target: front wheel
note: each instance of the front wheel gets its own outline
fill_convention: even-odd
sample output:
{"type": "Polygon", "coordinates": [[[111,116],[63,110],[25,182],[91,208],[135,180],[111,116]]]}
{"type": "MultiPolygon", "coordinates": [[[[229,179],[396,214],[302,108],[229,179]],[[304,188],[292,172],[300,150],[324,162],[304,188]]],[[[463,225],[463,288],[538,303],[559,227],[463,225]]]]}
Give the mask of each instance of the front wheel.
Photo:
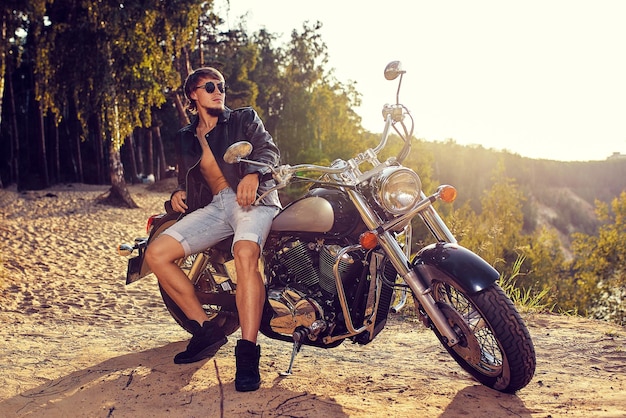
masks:
{"type": "Polygon", "coordinates": [[[446,349],[459,365],[481,383],[502,392],[512,393],[526,386],[534,375],[536,364],[535,350],[527,328],[512,302],[497,283],[475,294],[467,294],[452,281],[433,280],[431,287],[435,301],[459,337],[460,342],[452,347],[448,346],[444,337],[434,328],[435,333],[446,349]]]}

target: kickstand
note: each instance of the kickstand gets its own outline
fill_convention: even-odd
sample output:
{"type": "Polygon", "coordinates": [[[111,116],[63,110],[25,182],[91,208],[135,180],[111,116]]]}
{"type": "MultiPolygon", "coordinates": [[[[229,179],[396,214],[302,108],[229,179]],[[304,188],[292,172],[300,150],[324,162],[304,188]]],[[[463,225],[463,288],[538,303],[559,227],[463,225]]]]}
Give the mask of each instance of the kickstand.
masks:
{"type": "Polygon", "coordinates": [[[279,372],[279,376],[288,376],[292,375],[292,369],[294,362],[296,356],[300,350],[302,345],[302,341],[304,336],[299,334],[298,332],[294,332],[293,339],[294,340],[292,352],[289,366],[286,372],[279,372]]]}

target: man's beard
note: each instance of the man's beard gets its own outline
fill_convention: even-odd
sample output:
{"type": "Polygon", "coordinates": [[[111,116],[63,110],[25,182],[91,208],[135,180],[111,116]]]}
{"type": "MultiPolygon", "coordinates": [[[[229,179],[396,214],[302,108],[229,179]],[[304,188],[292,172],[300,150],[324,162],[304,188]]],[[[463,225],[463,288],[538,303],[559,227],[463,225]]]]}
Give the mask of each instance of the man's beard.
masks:
{"type": "Polygon", "coordinates": [[[224,111],[224,107],[215,108],[213,107],[205,107],[205,109],[210,116],[221,116],[224,111]]]}

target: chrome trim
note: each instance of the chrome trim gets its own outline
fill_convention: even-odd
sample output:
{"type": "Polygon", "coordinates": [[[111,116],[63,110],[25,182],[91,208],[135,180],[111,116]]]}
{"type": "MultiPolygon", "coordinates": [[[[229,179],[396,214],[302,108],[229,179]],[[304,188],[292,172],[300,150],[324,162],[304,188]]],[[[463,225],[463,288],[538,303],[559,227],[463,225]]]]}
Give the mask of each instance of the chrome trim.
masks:
{"type": "MultiPolygon", "coordinates": [[[[409,222],[404,228],[402,233],[404,234],[404,253],[407,258],[407,260],[411,261],[412,245],[412,226],[409,222]]],[[[396,291],[399,295],[399,301],[389,309],[393,312],[398,312],[405,306],[408,294],[406,287],[403,287],[396,291]]],[[[404,283],[404,280],[401,276],[400,278],[404,283]]]]}
{"type": "Polygon", "coordinates": [[[339,271],[339,263],[343,256],[349,252],[363,249],[359,244],[342,248],[338,253],[333,268],[333,272],[335,277],[337,289],[337,294],[345,321],[344,321],[348,332],[346,333],[334,336],[327,336],[323,338],[324,343],[329,344],[335,341],[348,338],[359,334],[365,331],[370,332],[370,339],[374,334],[374,330],[378,304],[379,304],[381,289],[377,273],[380,262],[379,258],[384,260],[384,255],[380,254],[374,254],[370,263],[370,286],[366,308],[366,313],[368,313],[364,318],[362,327],[355,328],[351,318],[346,297],[345,292],[339,271]]]}
{"type": "MultiPolygon", "coordinates": [[[[439,242],[457,243],[456,239],[431,204],[439,198],[439,192],[427,197],[423,192],[421,194],[422,200],[410,211],[380,226],[380,229],[385,231],[392,230],[398,225],[410,220],[418,214],[437,240],[439,242]]],[[[372,227],[368,226],[372,230],[378,227],[378,225],[372,227]]]]}
{"type": "Polygon", "coordinates": [[[456,244],[457,240],[447,226],[440,217],[434,208],[431,206],[419,213],[419,214],[423,221],[435,237],[439,242],[446,242],[456,244]]]}
{"type": "Polygon", "coordinates": [[[337,253],[335,262],[333,266],[333,273],[335,280],[337,292],[337,296],[339,300],[341,309],[345,319],[345,323],[348,333],[335,336],[327,336],[323,338],[324,343],[328,344],[338,340],[346,338],[357,334],[367,329],[364,327],[357,329],[353,325],[348,307],[348,301],[347,301],[343,283],[339,274],[339,263],[344,255],[352,251],[356,251],[363,248],[359,245],[354,245],[352,246],[344,247],[337,253]]]}
{"type": "MultiPolygon", "coordinates": [[[[391,167],[386,167],[371,179],[372,195],[377,204],[388,213],[394,216],[403,215],[412,211],[421,200],[422,188],[421,180],[416,172],[408,167],[400,166],[393,166],[391,167]],[[391,180],[403,175],[407,175],[411,177],[414,184],[401,190],[407,194],[411,193],[411,204],[402,203],[403,208],[394,208],[392,202],[394,198],[385,197],[390,189],[398,184],[398,180],[391,180]]],[[[401,199],[395,198],[396,204],[401,199]]]]}

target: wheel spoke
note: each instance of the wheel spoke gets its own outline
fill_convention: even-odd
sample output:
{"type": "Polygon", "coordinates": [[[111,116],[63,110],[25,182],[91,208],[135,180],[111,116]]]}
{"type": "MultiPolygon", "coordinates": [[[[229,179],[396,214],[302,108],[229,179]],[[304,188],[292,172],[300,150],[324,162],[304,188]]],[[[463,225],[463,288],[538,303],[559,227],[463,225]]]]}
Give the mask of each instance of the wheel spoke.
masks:
{"type": "Polygon", "coordinates": [[[492,332],[481,314],[463,294],[453,287],[442,283],[437,284],[435,294],[436,299],[440,302],[446,303],[456,311],[464,321],[467,327],[473,335],[466,335],[465,338],[475,338],[480,348],[480,359],[479,364],[473,364],[478,369],[492,371],[502,366],[502,354],[495,338],[492,332]]]}

